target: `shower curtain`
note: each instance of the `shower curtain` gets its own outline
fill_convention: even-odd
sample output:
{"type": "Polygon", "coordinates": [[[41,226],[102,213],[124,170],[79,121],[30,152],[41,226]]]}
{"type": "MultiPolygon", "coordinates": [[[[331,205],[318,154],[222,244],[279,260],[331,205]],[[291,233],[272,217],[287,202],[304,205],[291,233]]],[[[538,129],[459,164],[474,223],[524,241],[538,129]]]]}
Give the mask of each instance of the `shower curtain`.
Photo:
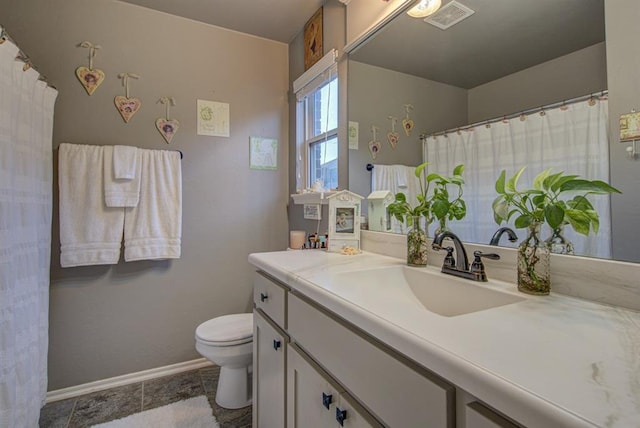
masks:
{"type": "MultiPolygon", "coordinates": [[[[608,102],[605,96],[541,111],[507,120],[499,120],[488,125],[481,124],[467,130],[456,131],[425,139],[423,147],[423,158],[430,162],[427,171],[450,175],[455,165],[464,164],[465,191],[463,198],[467,204],[467,213],[465,219],[451,223],[450,228],[464,241],[488,244],[493,234],[500,227],[494,222],[492,204],[496,196],[495,183],[501,171],[506,168],[507,179],[523,166],[528,167],[518,183],[518,189],[530,188],[535,175],[547,168],[552,168],[553,172],[564,172],[579,175],[585,179],[609,181],[608,102]]],[[[610,196],[595,196],[591,200],[600,217],[600,229],[597,235],[591,234],[586,237],[566,228],[565,235],[573,244],[576,254],[607,258],[611,256],[610,196]]],[[[526,236],[524,230],[516,230],[521,240],[526,236]]],[[[510,245],[505,237],[500,245],[510,245]]],[[[514,217],[508,226],[515,230],[513,223],[514,217]]]]}
{"type": "Polygon", "coordinates": [[[0,45],[0,427],[37,427],[40,409],[44,403],[47,386],[48,315],[52,201],[52,139],[53,109],[57,91],[38,79],[40,75],[33,69],[23,70],[24,63],[15,59],[19,49],[8,39],[0,45]]]}

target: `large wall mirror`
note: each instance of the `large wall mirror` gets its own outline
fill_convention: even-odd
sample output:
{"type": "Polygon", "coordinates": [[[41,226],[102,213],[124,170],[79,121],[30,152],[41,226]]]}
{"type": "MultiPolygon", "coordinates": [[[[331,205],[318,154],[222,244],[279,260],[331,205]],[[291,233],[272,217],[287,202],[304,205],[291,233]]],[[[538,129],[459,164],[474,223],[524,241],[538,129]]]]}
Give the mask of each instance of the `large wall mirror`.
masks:
{"type": "MultiPolygon", "coordinates": [[[[474,12],[471,16],[444,30],[402,12],[349,54],[348,93],[348,119],[358,124],[357,149],[352,140],[349,152],[349,190],[365,196],[371,192],[371,173],[367,168],[367,164],[416,166],[424,160],[420,135],[432,135],[457,128],[510,116],[582,97],[607,98],[607,67],[604,16],[604,0],[542,0],[534,2],[526,0],[455,0],[474,12]],[[374,160],[368,142],[374,139],[373,126],[381,146],[374,160]],[[393,149],[387,141],[387,134],[394,127],[401,139],[393,149]],[[409,118],[415,125],[409,137],[402,131],[402,120],[409,118]],[[398,118],[395,126],[392,117],[398,118]]],[[[489,226],[495,231],[500,227],[495,223],[489,226]]],[[[443,0],[443,8],[451,1],[443,0]]],[[[616,242],[611,242],[615,254],[616,242]]],[[[496,179],[501,171],[495,171],[496,179]]],[[[505,239],[503,243],[513,246],[505,239]]]]}

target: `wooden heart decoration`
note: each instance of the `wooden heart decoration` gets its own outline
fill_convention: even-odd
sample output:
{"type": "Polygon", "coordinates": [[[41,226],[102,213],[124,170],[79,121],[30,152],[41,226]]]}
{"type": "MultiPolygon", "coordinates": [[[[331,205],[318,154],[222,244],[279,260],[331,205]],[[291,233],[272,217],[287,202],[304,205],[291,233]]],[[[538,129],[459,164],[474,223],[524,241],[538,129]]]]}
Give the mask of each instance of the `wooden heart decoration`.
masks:
{"type": "Polygon", "coordinates": [[[177,131],[179,127],[179,121],[174,119],[157,118],[156,123],[156,127],[165,140],[168,145],[177,131]]]}
{"type": "Polygon", "coordinates": [[[414,124],[413,120],[409,119],[403,119],[402,123],[404,131],[407,136],[410,136],[412,130],[414,126],[414,124]]]}
{"type": "Polygon", "coordinates": [[[369,149],[371,153],[373,159],[376,159],[377,154],[380,152],[381,146],[380,142],[371,140],[373,141],[369,141],[368,146],[369,144],[369,149]]]}
{"type": "Polygon", "coordinates": [[[114,102],[124,121],[128,123],[131,118],[141,107],[141,101],[136,98],[128,98],[124,96],[117,96],[114,98],[114,102]]]}
{"type": "Polygon", "coordinates": [[[387,137],[388,141],[392,148],[393,149],[395,149],[397,144],[399,140],[399,134],[395,132],[389,132],[388,134],[387,132],[387,137]]]}
{"type": "Polygon", "coordinates": [[[75,72],[77,77],[88,94],[88,95],[92,95],[93,93],[103,81],[105,77],[104,71],[97,69],[90,69],[86,67],[82,66],[77,68],[75,72]]]}

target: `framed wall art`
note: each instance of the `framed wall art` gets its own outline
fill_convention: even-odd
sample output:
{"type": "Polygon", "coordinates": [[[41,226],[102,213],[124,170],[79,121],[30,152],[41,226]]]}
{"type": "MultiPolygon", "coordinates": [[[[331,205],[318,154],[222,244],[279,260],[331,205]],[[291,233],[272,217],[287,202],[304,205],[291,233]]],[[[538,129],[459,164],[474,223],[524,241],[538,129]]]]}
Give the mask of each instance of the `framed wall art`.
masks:
{"type": "Polygon", "coordinates": [[[305,71],[315,64],[323,55],[323,9],[322,7],[306,22],[304,29],[304,65],[305,71]]]}

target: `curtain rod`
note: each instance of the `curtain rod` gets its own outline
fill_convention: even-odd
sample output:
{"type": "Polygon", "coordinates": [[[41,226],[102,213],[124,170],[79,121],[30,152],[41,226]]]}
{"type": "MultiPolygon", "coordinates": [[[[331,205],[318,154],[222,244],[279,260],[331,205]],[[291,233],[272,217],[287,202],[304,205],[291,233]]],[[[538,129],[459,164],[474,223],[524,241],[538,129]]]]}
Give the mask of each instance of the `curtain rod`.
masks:
{"type": "Polygon", "coordinates": [[[471,124],[459,127],[449,129],[439,132],[427,135],[423,133],[419,137],[421,141],[433,137],[445,135],[449,133],[466,130],[483,125],[488,125],[502,121],[538,112],[544,112],[544,110],[563,106],[595,98],[596,96],[603,97],[608,94],[608,90],[603,90],[603,91],[592,93],[585,95],[533,108],[491,119],[481,121],[471,124]]]}
{"type": "Polygon", "coordinates": [[[23,70],[24,72],[31,68],[38,72],[39,76],[39,80],[43,81],[50,87],[57,90],[55,86],[49,82],[45,75],[42,74],[33,64],[33,63],[29,57],[24,51],[20,49],[18,45],[15,41],[4,28],[0,27],[0,45],[8,41],[15,45],[19,50],[17,54],[15,59],[24,63],[23,70]]]}

